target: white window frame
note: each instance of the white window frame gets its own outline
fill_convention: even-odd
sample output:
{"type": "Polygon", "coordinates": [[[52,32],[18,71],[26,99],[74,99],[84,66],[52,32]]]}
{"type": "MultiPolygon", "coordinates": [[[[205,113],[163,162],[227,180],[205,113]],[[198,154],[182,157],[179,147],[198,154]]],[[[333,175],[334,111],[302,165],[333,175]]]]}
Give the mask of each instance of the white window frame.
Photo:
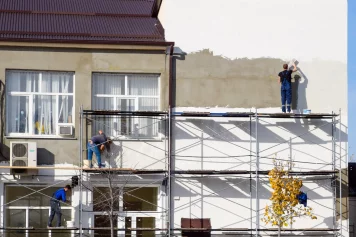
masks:
{"type": "MultiPolygon", "coordinates": [[[[28,126],[28,131],[33,131],[34,122],[33,119],[33,100],[35,95],[43,95],[56,96],[56,110],[58,113],[59,107],[59,96],[73,96],[72,119],[72,123],[58,123],[58,118],[56,118],[55,127],[56,125],[56,134],[48,135],[27,133],[7,133],[8,129],[6,122],[6,136],[11,137],[20,137],[39,138],[37,137],[44,138],[61,138],[58,127],[61,125],[67,125],[75,127],[75,74],[73,73],[72,81],[73,85],[73,93],[60,93],[38,92],[7,92],[9,96],[16,97],[14,96],[23,97],[28,97],[29,102],[28,109],[30,116],[27,116],[28,122],[27,120],[28,126]]],[[[55,73],[61,71],[38,71],[39,75],[39,85],[41,85],[42,73],[45,72],[51,72],[55,73]]],[[[35,70],[23,70],[28,72],[32,72],[35,70]]],[[[41,86],[39,86],[39,90],[41,90],[41,86]]],[[[12,71],[17,71],[15,70],[9,70],[12,71]]]]}
{"type": "MultiPolygon", "coordinates": [[[[114,74],[120,75],[124,75],[125,77],[125,86],[124,95],[101,94],[93,94],[94,99],[95,98],[112,98],[114,101],[114,108],[118,107],[117,106],[117,99],[121,99],[134,100],[134,111],[138,111],[139,103],[139,98],[154,98],[158,99],[158,105],[159,103],[158,111],[160,108],[161,88],[161,77],[157,75],[158,82],[158,95],[156,96],[135,95],[129,95],[128,91],[128,83],[129,79],[128,76],[131,75],[136,75],[138,74],[126,73],[128,74],[122,73],[116,73],[114,74]]],[[[118,135],[115,131],[115,135],[109,136],[112,140],[113,139],[117,137],[120,137],[120,139],[125,139],[129,140],[134,138],[134,137],[122,135],[118,135]]],[[[161,139],[163,135],[158,133],[157,136],[151,138],[156,139],[161,139]]],[[[138,119],[136,116],[134,119],[134,123],[138,125],[138,119]]],[[[156,75],[155,73],[146,73],[146,75],[156,75]]],[[[99,74],[101,73],[93,72],[93,74],[99,74]]]]}
{"type": "MultiPolygon", "coordinates": [[[[121,194],[121,198],[119,200],[119,211],[114,211],[119,216],[124,218],[118,218],[117,223],[117,228],[125,229],[125,217],[131,217],[132,222],[131,228],[136,228],[136,217],[155,217],[155,227],[160,229],[164,228],[165,218],[163,212],[164,212],[162,208],[166,209],[165,200],[165,196],[162,185],[148,184],[128,184],[123,186],[123,188],[135,188],[152,187],[158,189],[157,196],[157,211],[123,211],[123,194],[121,194]]],[[[96,215],[107,215],[107,212],[95,211],[91,212],[92,227],[95,227],[95,223],[94,221],[96,215]]],[[[125,234],[125,231],[119,230],[117,233],[119,237],[125,234]]],[[[101,188],[107,188],[107,186],[98,184],[94,187],[101,188]]],[[[91,197],[92,203],[94,200],[94,192],[91,192],[91,197]]],[[[160,235],[162,231],[155,231],[155,235],[160,235]]],[[[136,236],[136,231],[131,231],[132,236],[136,236]]],[[[94,234],[94,230],[93,230],[88,234],[94,234]]]]}
{"type": "MultiPolygon", "coordinates": [[[[26,228],[29,228],[29,211],[32,210],[44,210],[48,209],[49,214],[50,216],[50,207],[49,205],[47,206],[4,206],[2,207],[4,215],[3,224],[5,226],[7,226],[6,222],[7,216],[7,210],[25,210],[26,216],[26,228]]],[[[71,206],[61,206],[62,211],[63,210],[71,210],[71,218],[72,220],[75,216],[75,208],[71,206]]],[[[4,187],[3,195],[5,199],[6,186],[7,187],[20,187],[17,185],[10,184],[6,184],[2,187],[4,187]]],[[[43,185],[26,185],[31,188],[36,187],[46,187],[43,185]]],[[[51,237],[51,230],[48,231],[48,236],[51,237]]],[[[27,237],[29,236],[29,232],[27,230],[25,236],[27,237]]],[[[71,231],[71,236],[73,236],[74,231],[71,231]]],[[[60,186],[59,186],[55,188],[60,188],[60,186]]],[[[22,188],[26,189],[26,186],[22,188]]],[[[71,199],[72,201],[72,196],[71,199]]]]}

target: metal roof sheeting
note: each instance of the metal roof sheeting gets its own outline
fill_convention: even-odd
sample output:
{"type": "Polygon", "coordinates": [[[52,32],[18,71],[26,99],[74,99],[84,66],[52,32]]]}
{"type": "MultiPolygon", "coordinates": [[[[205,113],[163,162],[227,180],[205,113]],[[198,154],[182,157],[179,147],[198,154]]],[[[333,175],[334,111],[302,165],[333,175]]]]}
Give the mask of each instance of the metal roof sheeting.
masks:
{"type": "Polygon", "coordinates": [[[0,9],[4,10],[19,11],[51,12],[83,13],[92,13],[115,14],[130,14],[151,15],[152,9],[154,5],[155,0],[0,0],[0,9]]]}
{"type": "Polygon", "coordinates": [[[117,41],[147,41],[164,42],[164,31],[162,26],[158,19],[151,16],[154,5],[154,0],[0,0],[0,40],[13,41],[27,41],[40,40],[62,42],[94,42],[117,41]]]}

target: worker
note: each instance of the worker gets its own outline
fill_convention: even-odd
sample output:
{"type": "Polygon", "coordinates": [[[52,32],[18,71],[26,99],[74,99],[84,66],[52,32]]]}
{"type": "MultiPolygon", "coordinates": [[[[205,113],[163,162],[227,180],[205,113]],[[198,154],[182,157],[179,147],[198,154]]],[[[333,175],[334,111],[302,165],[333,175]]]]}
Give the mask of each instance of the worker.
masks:
{"type": "Polygon", "coordinates": [[[50,215],[48,221],[48,227],[52,227],[52,222],[55,215],[57,216],[57,227],[61,227],[61,218],[62,214],[61,212],[61,208],[60,201],[67,202],[66,196],[66,192],[67,192],[72,189],[70,185],[67,185],[63,188],[59,189],[53,194],[51,199],[50,202],[50,206],[51,210],[50,215]]]}
{"type": "Polygon", "coordinates": [[[291,78],[292,72],[298,71],[294,61],[293,64],[293,70],[288,69],[288,64],[284,64],[283,67],[284,70],[282,71],[278,74],[279,78],[279,81],[281,85],[281,92],[282,112],[285,113],[286,113],[286,106],[289,114],[291,112],[292,92],[292,87],[291,82],[292,76],[291,78]]]}
{"type": "Polygon", "coordinates": [[[94,135],[88,142],[88,147],[87,145],[88,151],[88,159],[90,162],[90,168],[94,167],[93,166],[92,163],[92,159],[93,153],[95,153],[97,160],[99,169],[100,167],[101,169],[101,153],[105,148],[109,146],[108,144],[109,142],[106,136],[102,135],[98,134],[100,135],[94,135]]]}

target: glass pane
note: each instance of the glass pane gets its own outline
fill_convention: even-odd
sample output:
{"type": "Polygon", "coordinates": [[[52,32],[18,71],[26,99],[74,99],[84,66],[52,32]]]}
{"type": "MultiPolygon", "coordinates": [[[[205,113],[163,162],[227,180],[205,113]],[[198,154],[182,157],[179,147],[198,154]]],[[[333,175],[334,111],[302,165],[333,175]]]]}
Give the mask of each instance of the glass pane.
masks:
{"type": "Polygon", "coordinates": [[[121,195],[121,193],[120,188],[112,188],[113,195],[114,199],[112,202],[110,199],[110,193],[111,193],[109,188],[99,187],[94,187],[93,194],[93,210],[96,211],[109,211],[112,206],[114,211],[119,211],[119,202],[121,195]]]}
{"type": "Polygon", "coordinates": [[[156,96],[159,94],[158,91],[159,90],[158,85],[158,76],[156,75],[149,75],[137,74],[135,75],[128,75],[128,85],[129,95],[139,95],[156,96]]]}
{"type": "Polygon", "coordinates": [[[157,98],[139,98],[139,106],[138,110],[141,111],[158,111],[159,109],[159,99],[157,98]]]}
{"type": "Polygon", "coordinates": [[[61,123],[74,123],[73,119],[72,121],[73,103],[73,96],[59,96],[58,111],[58,122],[61,123]]]}
{"type": "MultiPolygon", "coordinates": [[[[138,128],[139,126],[138,132],[138,136],[143,137],[157,137],[158,135],[158,130],[159,118],[155,117],[145,117],[143,118],[139,118],[138,121],[138,128]]],[[[139,98],[139,106],[138,110],[143,111],[158,111],[159,109],[159,99],[157,98],[139,98]]]]}
{"type": "MultiPolygon", "coordinates": [[[[110,223],[110,219],[109,216],[103,215],[95,215],[94,218],[94,226],[97,227],[111,227],[110,223]]],[[[94,232],[94,236],[102,237],[103,236],[111,236],[111,230],[109,229],[107,230],[95,230],[94,232]]],[[[117,216],[113,217],[112,216],[113,228],[117,228],[117,216]]],[[[118,236],[117,231],[114,231],[114,235],[112,236],[118,236]]]]}
{"type": "MultiPolygon", "coordinates": [[[[108,136],[113,135],[114,133],[114,121],[112,116],[96,116],[94,121],[93,119],[92,124],[92,135],[93,135],[97,134],[100,129],[108,136]]],[[[114,110],[114,102],[115,98],[101,97],[93,97],[92,100],[93,107],[91,107],[95,110],[114,110]]]]}
{"type": "MultiPolygon", "coordinates": [[[[136,224],[137,228],[155,228],[155,218],[153,217],[137,217],[136,220],[136,224]]],[[[137,237],[153,237],[155,236],[155,232],[153,231],[137,231],[137,237]]]]}
{"type": "Polygon", "coordinates": [[[23,71],[11,70],[7,70],[6,73],[6,88],[7,92],[38,92],[39,80],[39,72],[32,71],[23,71]]]}
{"type": "MultiPolygon", "coordinates": [[[[26,210],[11,209],[7,209],[6,212],[6,227],[26,227],[26,210]]],[[[25,230],[15,230],[13,231],[9,231],[6,236],[9,237],[25,237],[26,235],[25,230]]]]}
{"type": "Polygon", "coordinates": [[[124,211],[156,211],[157,209],[157,204],[158,188],[154,187],[136,187],[132,188],[125,188],[124,190],[123,201],[124,211]]]}
{"type": "MultiPolygon", "coordinates": [[[[125,217],[125,229],[133,228],[132,227],[132,218],[130,217],[125,217]]],[[[125,237],[131,237],[131,231],[129,230],[125,230],[125,237]]]]}
{"type": "MultiPolygon", "coordinates": [[[[97,116],[93,122],[92,136],[93,135],[97,134],[100,129],[108,136],[132,135],[135,127],[134,120],[132,116],[97,116]]],[[[99,110],[110,110],[131,111],[135,111],[135,100],[131,99],[109,98],[107,97],[93,97],[93,108],[99,110]]]]}
{"type": "Polygon", "coordinates": [[[40,83],[40,92],[51,93],[73,93],[73,73],[63,72],[41,72],[42,78],[41,76],[40,83]]]}
{"type": "MultiPolygon", "coordinates": [[[[49,209],[38,209],[34,210],[29,210],[29,225],[30,227],[39,228],[46,228],[47,226],[48,219],[49,215],[49,209]]],[[[33,233],[29,232],[29,236],[32,237],[48,237],[48,232],[46,231],[42,233],[40,232],[33,233]]]]}
{"type": "MultiPolygon", "coordinates": [[[[35,192],[25,187],[7,186],[6,185],[5,194],[6,200],[7,206],[38,206],[42,207],[46,206],[50,207],[49,201],[55,191],[58,190],[58,187],[54,187],[48,188],[36,193],[32,193],[35,192]]],[[[32,189],[37,191],[44,188],[46,187],[29,187],[32,189]]],[[[70,200],[70,197],[71,193],[67,193],[67,199],[70,200]]],[[[62,204],[62,206],[64,205],[66,204],[62,204]]],[[[69,205],[71,205],[70,202],[69,205]]]]}
{"type": "MultiPolygon", "coordinates": [[[[114,128],[116,131],[116,136],[119,135],[126,135],[130,136],[134,135],[135,126],[134,122],[134,118],[131,116],[121,116],[115,119],[114,120],[114,128]]],[[[116,105],[116,110],[125,111],[134,111],[135,109],[135,101],[131,99],[123,99],[117,98],[116,100],[117,107],[116,105]]]]}
{"type": "Polygon", "coordinates": [[[33,133],[36,134],[55,135],[56,133],[56,122],[55,122],[57,115],[57,105],[56,96],[40,96],[36,95],[35,94],[33,103],[34,113],[34,129],[33,133]]]}
{"type": "Polygon", "coordinates": [[[6,226],[9,227],[26,227],[26,210],[18,209],[7,209],[6,211],[7,215],[6,220],[6,226]]]}
{"type": "Polygon", "coordinates": [[[113,95],[124,95],[125,93],[125,76],[121,74],[100,73],[93,73],[93,85],[92,89],[93,93],[93,96],[98,94],[113,95]]]}
{"type": "Polygon", "coordinates": [[[12,96],[8,95],[7,98],[7,131],[9,133],[28,133],[29,131],[29,121],[28,117],[29,111],[29,97],[25,96],[12,96]]]}

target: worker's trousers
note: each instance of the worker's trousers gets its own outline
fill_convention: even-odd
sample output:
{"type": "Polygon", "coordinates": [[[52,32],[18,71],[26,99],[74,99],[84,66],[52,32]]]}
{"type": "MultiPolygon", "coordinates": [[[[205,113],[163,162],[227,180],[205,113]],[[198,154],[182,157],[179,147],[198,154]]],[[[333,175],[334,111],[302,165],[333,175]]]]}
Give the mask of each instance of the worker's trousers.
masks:
{"type": "Polygon", "coordinates": [[[60,203],[59,201],[52,198],[50,202],[50,206],[51,210],[50,209],[50,214],[48,222],[48,224],[49,228],[52,224],[52,220],[53,221],[55,214],[57,217],[57,227],[60,227],[61,225],[61,216],[62,216],[60,203]]]}
{"type": "Polygon", "coordinates": [[[283,82],[281,88],[281,96],[282,108],[282,112],[286,113],[286,106],[288,112],[291,112],[292,93],[292,90],[291,83],[285,82],[283,82]]]}
{"type": "Polygon", "coordinates": [[[96,144],[90,144],[90,142],[88,142],[88,147],[87,145],[88,151],[88,159],[90,162],[90,167],[91,169],[93,165],[92,164],[92,159],[93,153],[95,153],[97,160],[99,169],[100,167],[101,169],[101,154],[99,148],[96,144]]]}

